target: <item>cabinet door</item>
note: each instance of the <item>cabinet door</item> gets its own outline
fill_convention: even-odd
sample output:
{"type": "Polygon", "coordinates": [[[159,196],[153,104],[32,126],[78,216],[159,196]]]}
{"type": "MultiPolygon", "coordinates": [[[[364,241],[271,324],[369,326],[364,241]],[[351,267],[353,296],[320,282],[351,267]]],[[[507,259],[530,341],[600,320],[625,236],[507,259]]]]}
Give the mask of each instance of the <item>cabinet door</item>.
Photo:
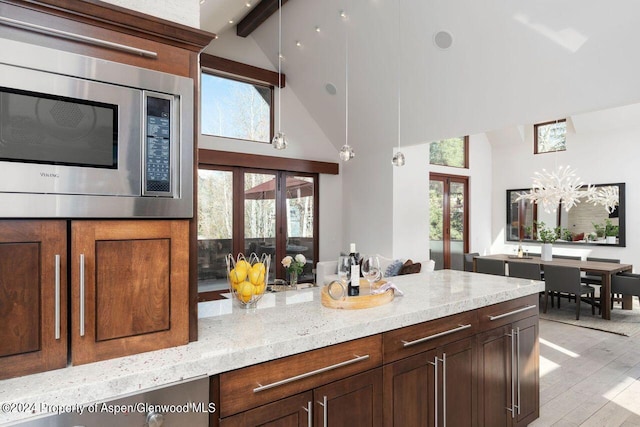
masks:
{"type": "Polygon", "coordinates": [[[434,419],[434,394],[433,375],[434,367],[429,364],[436,352],[424,352],[383,366],[383,382],[384,386],[383,413],[385,426],[405,426],[426,427],[431,424],[427,421],[434,419]]]}
{"type": "Polygon", "coordinates": [[[318,388],[314,390],[314,418],[316,426],[347,427],[373,427],[382,426],[382,367],[343,379],[318,388]]]}
{"type": "Polygon", "coordinates": [[[221,427],[255,427],[259,426],[272,427],[312,427],[312,392],[310,391],[303,393],[252,409],[236,415],[221,419],[220,424],[221,427]]]}
{"type": "Polygon", "coordinates": [[[477,361],[475,341],[473,337],[448,344],[438,350],[442,375],[439,379],[439,410],[437,427],[441,425],[467,427],[477,425],[476,377],[475,373],[477,361]]]}
{"type": "Polygon", "coordinates": [[[72,279],[72,364],[80,364],[185,344],[188,340],[188,220],[84,221],[72,221],[72,250],[71,255],[72,279]]]}
{"type": "Polygon", "coordinates": [[[488,426],[506,426],[511,424],[512,415],[508,408],[511,408],[512,388],[511,376],[512,358],[512,343],[510,335],[510,324],[487,331],[478,335],[478,405],[479,425],[488,426]]]}
{"type": "Polygon", "coordinates": [[[539,320],[537,316],[514,322],[511,327],[517,331],[516,348],[518,360],[516,386],[517,387],[516,394],[517,403],[520,407],[515,417],[516,425],[524,427],[539,417],[539,329],[538,331],[539,320]]]}
{"type": "Polygon", "coordinates": [[[66,221],[7,221],[0,221],[0,326],[0,380],[64,367],[67,363],[67,315],[66,304],[67,298],[66,271],[66,221]]]}

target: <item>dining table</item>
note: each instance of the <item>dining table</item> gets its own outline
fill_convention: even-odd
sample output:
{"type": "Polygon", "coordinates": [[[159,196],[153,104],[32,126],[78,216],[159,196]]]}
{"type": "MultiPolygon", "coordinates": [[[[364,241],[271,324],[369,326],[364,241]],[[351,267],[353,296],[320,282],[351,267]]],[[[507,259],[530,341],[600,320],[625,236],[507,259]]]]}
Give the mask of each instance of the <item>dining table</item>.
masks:
{"type": "MultiPolygon", "coordinates": [[[[553,265],[579,268],[583,272],[595,275],[600,275],[602,278],[602,285],[600,293],[600,299],[601,315],[603,319],[611,320],[611,279],[613,275],[622,272],[630,272],[634,266],[629,264],[562,258],[553,258],[549,261],[544,261],[538,256],[529,256],[519,257],[515,255],[501,254],[475,256],[473,260],[473,271],[476,272],[476,260],[479,258],[484,258],[504,261],[505,263],[514,262],[521,262],[539,264],[543,272],[545,265],[553,265]]],[[[628,310],[632,309],[632,296],[624,295],[622,302],[622,308],[628,310]]]]}

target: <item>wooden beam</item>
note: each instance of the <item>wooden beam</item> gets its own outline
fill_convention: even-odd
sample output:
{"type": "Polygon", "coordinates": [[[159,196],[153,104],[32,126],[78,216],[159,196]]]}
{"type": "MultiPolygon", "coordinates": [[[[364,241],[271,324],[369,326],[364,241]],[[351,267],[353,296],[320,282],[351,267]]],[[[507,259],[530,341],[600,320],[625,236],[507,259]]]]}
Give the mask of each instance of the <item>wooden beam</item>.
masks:
{"type": "Polygon", "coordinates": [[[278,170],[284,170],[304,173],[339,174],[339,167],[338,163],[286,158],[280,157],[257,155],[242,153],[221,151],[204,149],[198,149],[199,165],[237,166],[251,168],[256,168],[278,170]]]}
{"type": "MultiPolygon", "coordinates": [[[[244,77],[253,80],[270,84],[277,87],[279,80],[278,73],[273,71],[268,70],[208,54],[202,53],[200,56],[200,63],[202,67],[207,68],[229,74],[244,77]]],[[[284,88],[286,81],[285,73],[281,75],[281,87],[284,88]]]]}
{"type": "Polygon", "coordinates": [[[288,0],[262,0],[252,11],[239,22],[236,28],[237,30],[237,35],[241,37],[247,37],[273,14],[278,10],[279,1],[280,1],[283,6],[288,0]]]}

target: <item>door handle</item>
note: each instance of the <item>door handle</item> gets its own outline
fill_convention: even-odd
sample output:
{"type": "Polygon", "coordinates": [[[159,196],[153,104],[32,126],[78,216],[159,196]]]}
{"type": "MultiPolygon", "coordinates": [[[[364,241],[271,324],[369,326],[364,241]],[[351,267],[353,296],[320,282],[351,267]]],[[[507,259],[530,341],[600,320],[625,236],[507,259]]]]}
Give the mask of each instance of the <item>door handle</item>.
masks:
{"type": "Polygon", "coordinates": [[[55,339],[58,340],[61,338],[61,308],[60,285],[61,285],[60,280],[60,255],[56,253],[55,258],[55,284],[54,282],[55,290],[55,329],[55,339]]]}
{"type": "Polygon", "coordinates": [[[85,318],[85,261],[84,254],[80,254],[79,275],[79,295],[80,293],[79,309],[80,327],[79,329],[81,338],[85,335],[85,324],[84,326],[85,318]]]}

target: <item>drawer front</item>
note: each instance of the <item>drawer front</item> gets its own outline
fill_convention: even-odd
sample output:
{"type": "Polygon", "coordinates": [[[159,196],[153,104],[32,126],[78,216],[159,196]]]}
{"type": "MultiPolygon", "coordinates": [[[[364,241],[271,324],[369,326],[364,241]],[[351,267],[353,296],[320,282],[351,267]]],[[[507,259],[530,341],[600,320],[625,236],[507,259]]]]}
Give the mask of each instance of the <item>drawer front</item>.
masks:
{"type": "Polygon", "coordinates": [[[480,330],[484,331],[508,324],[518,320],[533,316],[538,316],[539,312],[539,295],[535,294],[524,297],[485,307],[478,310],[480,330]]]}
{"type": "Polygon", "coordinates": [[[380,366],[382,362],[382,339],[380,334],[299,354],[220,374],[220,416],[224,417],[308,390],[348,376],[380,366]]]}
{"type": "Polygon", "coordinates": [[[387,332],[383,334],[383,354],[384,364],[433,349],[441,345],[474,335],[478,329],[477,312],[474,310],[418,324],[387,332]]]}

